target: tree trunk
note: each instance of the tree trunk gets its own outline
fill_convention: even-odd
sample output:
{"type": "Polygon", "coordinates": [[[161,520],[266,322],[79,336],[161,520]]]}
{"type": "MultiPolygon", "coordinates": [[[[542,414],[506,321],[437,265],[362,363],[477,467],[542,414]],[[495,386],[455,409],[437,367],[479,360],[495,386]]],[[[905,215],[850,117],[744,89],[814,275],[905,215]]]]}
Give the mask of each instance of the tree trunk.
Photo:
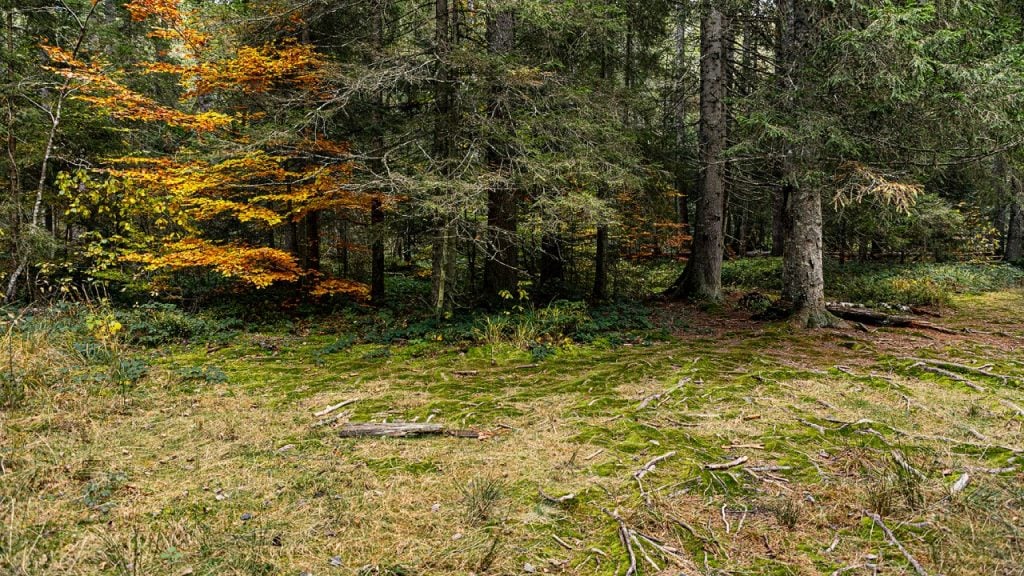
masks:
{"type": "Polygon", "coordinates": [[[560,240],[555,233],[545,232],[541,239],[539,271],[539,279],[536,296],[537,302],[546,303],[564,296],[564,286],[565,270],[564,259],[560,240]]]}
{"type": "Polygon", "coordinates": [[[371,202],[371,224],[373,239],[371,250],[371,289],[370,293],[371,301],[376,305],[383,304],[385,297],[385,254],[383,225],[384,221],[384,213],[380,198],[374,198],[371,202]]]}
{"type": "Polygon", "coordinates": [[[304,223],[303,266],[309,270],[319,271],[321,259],[320,249],[321,245],[320,240],[320,215],[318,211],[312,211],[305,216],[304,223]]]}
{"type": "Polygon", "coordinates": [[[1010,212],[1003,258],[1007,262],[1017,264],[1024,261],[1024,209],[1020,203],[1016,200],[1010,204],[1009,212],[1010,212]]]}
{"type": "Polygon", "coordinates": [[[784,211],[784,199],[783,192],[780,188],[772,194],[772,241],[770,254],[777,257],[782,256],[784,248],[784,220],[785,216],[784,211]]]}
{"type": "MultiPolygon", "coordinates": [[[[434,84],[435,106],[434,149],[435,161],[439,166],[442,177],[447,177],[451,171],[451,147],[452,111],[453,101],[449,67],[451,24],[448,0],[435,0],[435,35],[434,54],[437,61],[436,80],[434,84]]],[[[432,246],[431,301],[431,308],[436,317],[441,317],[450,309],[451,293],[455,256],[454,227],[450,215],[439,214],[435,222],[435,232],[432,246]]]]}
{"type": "MultiPolygon", "coordinates": [[[[495,182],[488,191],[487,206],[487,252],[484,265],[483,292],[485,300],[493,305],[503,301],[502,292],[515,293],[518,283],[518,244],[517,240],[518,210],[515,190],[507,180],[509,169],[508,147],[501,141],[490,142],[487,159],[490,170],[498,175],[495,182]]],[[[499,58],[510,53],[514,45],[515,17],[513,12],[506,10],[497,12],[487,23],[489,53],[494,57],[499,58]]],[[[503,88],[496,81],[491,90],[490,114],[491,122],[510,131],[508,110],[502,99],[503,88]]],[[[509,136],[504,133],[499,140],[503,140],[509,136]]]]}
{"type": "MultiPolygon", "coordinates": [[[[827,311],[824,296],[822,233],[823,226],[820,191],[801,182],[800,173],[809,152],[801,145],[787,143],[787,155],[783,163],[782,201],[783,219],[783,281],[782,298],[791,308],[793,321],[799,325],[813,328],[834,325],[840,322],[827,311]]],[[[785,27],[782,32],[781,74],[785,77],[784,83],[792,87],[791,100],[798,110],[804,97],[804,59],[808,51],[811,15],[811,8],[807,0],[779,0],[785,27]]]]}
{"type": "MultiPolygon", "coordinates": [[[[379,190],[378,195],[371,200],[370,218],[372,239],[371,252],[371,272],[370,295],[371,302],[378,306],[384,303],[385,295],[385,280],[384,212],[379,190]]],[[[374,128],[375,132],[374,145],[376,149],[373,161],[373,166],[377,178],[383,178],[383,159],[385,152],[384,127],[384,97],[383,90],[378,89],[375,94],[374,113],[374,128]]],[[[383,54],[387,0],[377,0],[374,4],[374,43],[378,57],[383,54]]]]}
{"type": "Polygon", "coordinates": [[[607,263],[608,241],[608,227],[605,225],[599,225],[596,231],[595,260],[595,272],[594,281],[591,298],[593,302],[600,302],[606,299],[607,295],[607,263]]]}
{"type": "Polygon", "coordinates": [[[723,156],[727,134],[725,55],[724,38],[724,15],[718,10],[712,7],[701,21],[701,57],[700,140],[701,191],[697,199],[693,239],[690,257],[682,274],[667,292],[670,297],[717,300],[721,298],[721,269],[724,245],[723,225],[725,190],[725,164],[723,156]]]}
{"type": "Polygon", "coordinates": [[[687,138],[686,76],[688,71],[686,33],[690,10],[688,3],[680,3],[677,9],[674,34],[675,46],[675,79],[673,95],[672,118],[676,151],[674,176],[675,186],[675,207],[679,224],[685,225],[689,223],[687,204],[689,192],[686,175],[687,156],[686,152],[687,138]]]}

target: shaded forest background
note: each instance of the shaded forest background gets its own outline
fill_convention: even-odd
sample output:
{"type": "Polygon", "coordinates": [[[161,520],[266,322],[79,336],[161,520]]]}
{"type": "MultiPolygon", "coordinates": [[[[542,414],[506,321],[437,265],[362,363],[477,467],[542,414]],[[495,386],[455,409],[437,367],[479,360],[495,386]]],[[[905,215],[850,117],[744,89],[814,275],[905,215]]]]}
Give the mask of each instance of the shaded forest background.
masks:
{"type": "Polygon", "coordinates": [[[1020,2],[745,2],[470,0],[277,1],[73,0],[6,2],[3,11],[3,123],[2,286],[8,301],[101,293],[131,302],[155,298],[196,305],[245,296],[291,305],[356,300],[413,307],[440,318],[467,308],[642,297],[659,292],[678,298],[722,299],[722,262],[754,255],[782,258],[725,270],[734,277],[755,270],[779,295],[776,304],[809,326],[828,324],[824,284],[852,262],[900,263],[1022,259],[1021,157],[1022,9],[1020,2]]]}

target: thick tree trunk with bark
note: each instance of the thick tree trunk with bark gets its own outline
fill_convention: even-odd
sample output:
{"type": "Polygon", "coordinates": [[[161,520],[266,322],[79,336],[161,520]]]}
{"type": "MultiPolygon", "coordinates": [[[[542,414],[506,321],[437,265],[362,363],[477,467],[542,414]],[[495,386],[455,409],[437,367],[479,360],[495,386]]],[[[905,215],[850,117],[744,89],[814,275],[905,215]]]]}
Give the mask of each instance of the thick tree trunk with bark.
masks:
{"type": "MultiPolygon", "coordinates": [[[[827,311],[824,296],[822,230],[823,226],[821,200],[818,189],[802,184],[799,173],[808,152],[799,145],[787,144],[787,155],[782,164],[782,185],[781,200],[783,231],[783,282],[782,297],[784,302],[790,306],[794,323],[811,328],[838,324],[839,320],[827,311]]],[[[783,16],[780,49],[780,83],[790,86],[795,98],[793,103],[798,109],[803,98],[801,91],[804,87],[805,60],[809,47],[809,38],[812,14],[810,4],[804,0],[780,0],[780,10],[783,16]]]]}
{"type": "Polygon", "coordinates": [[[784,223],[783,270],[783,283],[782,298],[791,308],[794,320],[797,324],[809,327],[820,327],[832,325],[837,320],[827,311],[824,296],[822,237],[822,214],[820,194],[816,189],[789,185],[783,188],[784,207],[786,216],[784,223]]]}
{"type": "Polygon", "coordinates": [[[697,198],[693,238],[690,257],[682,274],[666,293],[670,297],[717,300],[721,298],[721,268],[724,248],[723,225],[725,194],[725,170],[724,153],[727,135],[725,49],[725,17],[718,9],[711,8],[701,21],[701,58],[700,139],[701,190],[697,198]]]}
{"type": "MultiPolygon", "coordinates": [[[[497,181],[488,191],[487,206],[487,252],[484,265],[483,290],[485,299],[494,305],[502,300],[502,292],[515,293],[518,282],[518,243],[517,238],[518,208],[515,190],[505,179],[509,168],[505,165],[508,161],[507,148],[502,142],[492,142],[488,149],[488,163],[491,170],[499,174],[497,181]]],[[[510,53],[514,45],[515,17],[512,11],[500,11],[487,21],[488,47],[492,55],[499,57],[510,53]]],[[[490,120],[507,127],[509,114],[501,95],[501,88],[497,85],[492,87],[490,120]]]]}

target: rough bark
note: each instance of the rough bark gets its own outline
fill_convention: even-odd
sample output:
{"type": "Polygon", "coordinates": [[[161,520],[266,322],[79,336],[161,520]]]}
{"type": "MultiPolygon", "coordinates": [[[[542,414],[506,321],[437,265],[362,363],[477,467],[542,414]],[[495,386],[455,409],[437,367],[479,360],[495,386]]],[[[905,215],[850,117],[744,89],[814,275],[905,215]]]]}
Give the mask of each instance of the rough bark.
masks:
{"type": "Polygon", "coordinates": [[[724,246],[723,222],[725,195],[725,169],[724,154],[727,134],[725,54],[724,37],[725,19],[722,11],[712,8],[701,19],[701,83],[699,131],[700,145],[701,190],[696,202],[695,223],[690,257],[682,274],[666,293],[671,297],[716,300],[721,299],[721,269],[724,246]]]}
{"type": "MultiPolygon", "coordinates": [[[[782,299],[791,307],[793,321],[799,325],[813,328],[838,324],[839,320],[828,312],[824,298],[821,197],[818,190],[801,182],[800,171],[810,151],[803,149],[804,144],[794,145],[789,142],[782,169],[783,279],[782,299]]],[[[812,12],[809,3],[804,0],[779,0],[783,28],[781,33],[779,82],[790,89],[792,109],[798,109],[806,98],[803,93],[806,87],[804,61],[809,49],[812,12]]]]}
{"type": "MultiPolygon", "coordinates": [[[[515,293],[518,282],[518,244],[517,240],[518,208],[515,189],[506,181],[508,151],[503,142],[495,141],[488,148],[488,163],[491,170],[500,175],[488,191],[487,206],[487,252],[484,265],[483,290],[485,299],[492,303],[501,302],[501,292],[515,293]]],[[[489,52],[496,57],[507,55],[513,49],[515,30],[515,17],[512,11],[499,11],[487,23],[489,52]]],[[[491,89],[490,120],[500,126],[508,126],[509,112],[503,101],[501,88],[496,85],[491,89]]]]}

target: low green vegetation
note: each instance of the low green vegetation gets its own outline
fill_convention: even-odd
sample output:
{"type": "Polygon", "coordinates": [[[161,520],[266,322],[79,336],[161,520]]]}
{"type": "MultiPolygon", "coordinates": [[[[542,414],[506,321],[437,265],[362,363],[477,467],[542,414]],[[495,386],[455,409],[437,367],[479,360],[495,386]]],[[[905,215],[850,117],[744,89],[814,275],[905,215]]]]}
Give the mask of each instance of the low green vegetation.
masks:
{"type": "Polygon", "coordinates": [[[4,339],[0,433],[0,508],[7,524],[0,540],[0,574],[68,574],[623,574],[632,549],[642,576],[679,571],[689,574],[915,573],[907,554],[932,574],[1011,574],[1021,563],[1024,436],[1024,362],[1015,351],[1024,337],[1024,323],[1007,312],[1024,306],[1022,290],[983,291],[1015,278],[1007,270],[954,269],[967,288],[951,297],[943,324],[957,334],[897,330],[801,332],[784,323],[737,321],[743,310],[621,304],[597,309],[568,302],[431,324],[353,308],[315,317],[267,318],[264,323],[242,325],[209,313],[193,315],[172,306],[126,309],[72,304],[8,317],[4,339]],[[482,440],[446,436],[402,439],[340,438],[336,428],[348,422],[426,421],[482,433],[482,440]],[[345,399],[352,402],[322,417],[314,414],[345,399]]]}
{"type": "MultiPolygon", "coordinates": [[[[957,295],[973,295],[1019,287],[1024,283],[1024,268],[1006,264],[978,263],[916,263],[912,264],[858,263],[852,262],[844,264],[828,260],[825,269],[826,291],[830,299],[873,305],[890,304],[914,306],[945,306],[951,304],[957,295]]],[[[728,261],[723,264],[723,284],[736,290],[747,291],[753,290],[778,291],[781,287],[781,259],[764,257],[728,261]]]]}

